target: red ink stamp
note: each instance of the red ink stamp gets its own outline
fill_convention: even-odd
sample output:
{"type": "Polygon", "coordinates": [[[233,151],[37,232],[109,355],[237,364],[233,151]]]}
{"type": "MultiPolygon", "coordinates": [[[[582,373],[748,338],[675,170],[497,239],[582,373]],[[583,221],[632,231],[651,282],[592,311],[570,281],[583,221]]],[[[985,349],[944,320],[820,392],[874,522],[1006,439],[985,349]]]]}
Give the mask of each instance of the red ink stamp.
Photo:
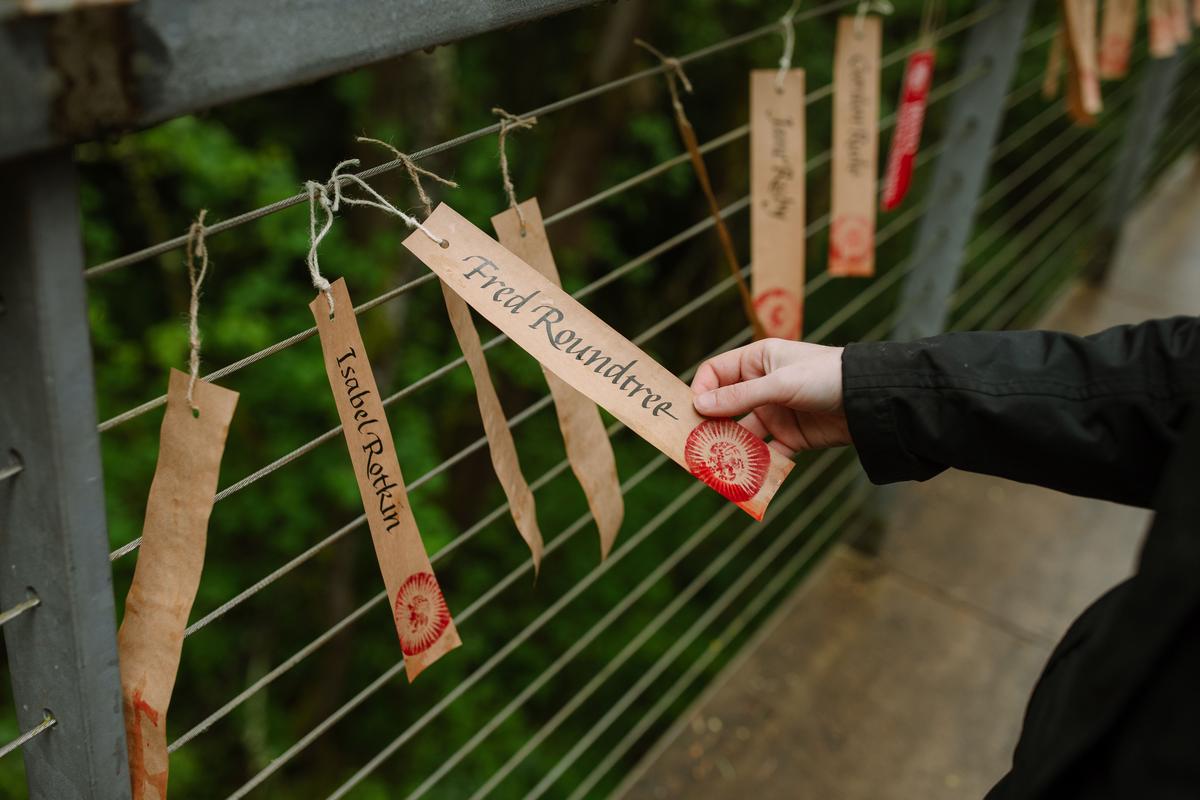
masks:
{"type": "Polygon", "coordinates": [[[394,605],[394,614],[401,643],[402,652],[407,656],[417,655],[425,651],[437,641],[449,625],[450,614],[441,591],[432,572],[419,572],[410,576],[400,587],[394,605]]]}
{"type": "Polygon", "coordinates": [[[798,340],[801,329],[801,307],[799,299],[785,289],[778,287],[762,292],[754,301],[755,310],[768,335],[781,338],[798,340]]]}
{"type": "Polygon", "coordinates": [[[1110,77],[1122,75],[1127,71],[1130,46],[1130,41],[1122,35],[1110,34],[1102,42],[1099,53],[1099,66],[1102,73],[1110,77]]]}
{"type": "Polygon", "coordinates": [[[873,252],[874,242],[873,226],[865,218],[854,215],[845,215],[834,220],[831,225],[830,246],[831,260],[839,262],[844,266],[854,268],[864,267],[868,257],[873,252]]]}
{"type": "Polygon", "coordinates": [[[691,473],[733,502],[743,502],[755,496],[763,484],[770,462],[770,455],[767,445],[743,426],[730,419],[705,420],[688,435],[684,451],[686,463],[691,473]]]}

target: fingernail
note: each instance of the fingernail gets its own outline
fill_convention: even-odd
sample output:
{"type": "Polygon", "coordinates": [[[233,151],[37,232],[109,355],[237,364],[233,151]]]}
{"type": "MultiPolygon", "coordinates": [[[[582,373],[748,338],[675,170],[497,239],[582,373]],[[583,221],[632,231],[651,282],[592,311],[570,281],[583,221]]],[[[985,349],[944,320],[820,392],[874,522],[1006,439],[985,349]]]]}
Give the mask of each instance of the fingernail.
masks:
{"type": "Polygon", "coordinates": [[[697,396],[694,401],[695,408],[702,413],[706,413],[715,409],[717,404],[714,392],[706,392],[697,396]]]}

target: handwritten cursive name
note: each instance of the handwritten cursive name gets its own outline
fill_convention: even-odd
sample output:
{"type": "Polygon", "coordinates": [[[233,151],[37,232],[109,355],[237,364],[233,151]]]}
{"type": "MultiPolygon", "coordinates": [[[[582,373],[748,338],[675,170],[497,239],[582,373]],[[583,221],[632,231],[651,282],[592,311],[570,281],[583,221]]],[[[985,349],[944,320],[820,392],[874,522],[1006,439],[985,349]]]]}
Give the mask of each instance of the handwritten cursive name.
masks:
{"type": "Polygon", "coordinates": [[[771,109],[767,109],[766,114],[770,127],[770,173],[767,196],[762,201],[768,215],[776,219],[785,220],[789,210],[794,204],[792,185],[795,177],[795,172],[789,156],[788,140],[793,124],[793,118],[789,116],[777,116],[771,109]]]}
{"type": "Polygon", "coordinates": [[[541,292],[536,289],[524,294],[495,275],[501,269],[495,262],[483,256],[472,255],[461,260],[478,262],[468,271],[461,274],[470,281],[478,278],[477,285],[490,295],[490,299],[516,316],[523,312],[536,317],[527,327],[543,331],[551,348],[573,358],[582,366],[607,379],[630,399],[636,401],[654,417],[664,416],[679,419],[672,411],[672,403],[666,400],[649,385],[639,379],[633,370],[637,362],[636,358],[621,364],[619,355],[605,352],[599,347],[589,343],[570,326],[565,312],[550,303],[542,303],[531,306],[530,301],[541,292]]]}
{"type": "Polygon", "coordinates": [[[381,423],[366,409],[367,397],[373,393],[368,389],[361,389],[354,365],[358,356],[352,346],[346,353],[336,359],[349,403],[355,409],[354,416],[363,451],[367,454],[366,470],[367,476],[377,496],[379,512],[388,532],[399,526],[400,522],[392,491],[399,487],[386,472],[381,459],[389,443],[374,429],[381,423]]]}

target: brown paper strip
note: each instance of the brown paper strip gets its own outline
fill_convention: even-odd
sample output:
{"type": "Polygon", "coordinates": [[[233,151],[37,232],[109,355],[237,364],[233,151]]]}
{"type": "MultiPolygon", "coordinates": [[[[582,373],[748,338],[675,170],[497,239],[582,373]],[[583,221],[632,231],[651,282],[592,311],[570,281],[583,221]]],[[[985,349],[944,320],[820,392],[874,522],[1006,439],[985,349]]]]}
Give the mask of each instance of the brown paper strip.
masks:
{"type": "Polygon", "coordinates": [[[1149,49],[1152,57],[1159,59],[1172,57],[1175,53],[1179,44],[1172,15],[1171,0],[1148,0],[1147,7],[1148,11],[1149,49]]]}
{"type": "MultiPolygon", "coordinates": [[[[623,520],[624,508],[613,450],[597,406],[553,373],[543,368],[555,405],[569,463],[584,492],[598,527],[602,560],[608,556],[623,520]]],[[[518,210],[511,208],[491,218],[501,244],[520,259],[537,270],[557,287],[562,285],[548,240],[538,200],[530,199],[520,204],[520,212],[524,219],[524,233],[518,210]]]]}
{"type": "Polygon", "coordinates": [[[750,77],[751,252],[752,285],[756,312],[767,336],[798,340],[802,332],[805,277],[805,173],[806,155],[805,132],[805,73],[801,68],[785,72],[782,84],[778,82],[778,70],[753,70],[750,77]]]}
{"type": "Polygon", "coordinates": [[[225,442],[239,393],[197,379],[193,395],[200,416],[194,416],[187,399],[188,374],[171,369],[164,419],[161,427],[158,460],[147,503],[142,542],[118,637],[124,713],[133,797],[137,800],[163,800],[167,797],[168,765],[166,718],[180,660],[184,632],[200,580],[204,560],[208,522],[211,514],[225,442]]]}
{"type": "Polygon", "coordinates": [[[831,215],[828,272],[838,277],[869,277],[874,275],[878,141],[878,121],[882,27],[879,16],[867,16],[856,21],[854,16],[839,19],[834,68],[832,179],[831,215]]]}
{"type": "Polygon", "coordinates": [[[1048,100],[1055,98],[1059,92],[1061,77],[1063,70],[1064,51],[1066,46],[1064,42],[1065,32],[1060,25],[1056,31],[1049,47],[1046,66],[1041,89],[1042,97],[1048,100]]]}
{"type": "Polygon", "coordinates": [[[325,293],[319,293],[310,304],[321,342],[324,363],[342,426],[404,657],[409,681],[461,642],[421,539],[405,487],[389,425],[344,279],[332,283],[335,315],[331,320],[325,293]]]}
{"type": "Polygon", "coordinates": [[[468,305],[456,294],[443,284],[442,289],[449,318],[475,384],[477,401],[481,415],[493,467],[510,505],[510,511],[520,534],[530,549],[535,573],[539,571],[543,548],[543,540],[537,521],[534,497],[522,473],[513,436],[492,381],[479,336],[472,319],[468,305]]]}
{"type": "Polygon", "coordinates": [[[1178,44],[1189,44],[1192,40],[1191,19],[1190,21],[1186,0],[1170,0],[1170,7],[1173,31],[1178,44]]]}
{"type": "Polygon", "coordinates": [[[1103,8],[1098,63],[1098,71],[1100,78],[1110,80],[1122,78],[1127,74],[1134,35],[1136,31],[1138,7],[1137,0],[1105,0],[1103,8]]]}
{"type": "Polygon", "coordinates": [[[704,419],[694,411],[690,388],[532,267],[520,260],[444,203],[425,221],[425,226],[450,242],[444,249],[420,232],[405,239],[403,244],[478,311],[557,376],[597,403],[673,460],[759,520],[793,463],[733,420],[704,419]]]}
{"type": "Polygon", "coordinates": [[[1089,125],[1095,123],[1095,116],[1101,112],[1102,104],[1097,67],[1096,26],[1097,7],[1096,0],[1062,0],[1063,17],[1066,34],[1066,51],[1068,72],[1067,91],[1067,105],[1069,113],[1078,122],[1089,125]]]}

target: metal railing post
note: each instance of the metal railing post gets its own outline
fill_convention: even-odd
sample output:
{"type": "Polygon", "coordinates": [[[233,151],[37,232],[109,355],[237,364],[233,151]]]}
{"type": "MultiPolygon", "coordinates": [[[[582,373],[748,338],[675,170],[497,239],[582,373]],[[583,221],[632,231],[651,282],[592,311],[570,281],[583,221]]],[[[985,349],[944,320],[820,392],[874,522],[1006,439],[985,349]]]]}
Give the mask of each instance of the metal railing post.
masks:
{"type": "MultiPolygon", "coordinates": [[[[938,158],[927,196],[935,199],[922,218],[913,252],[914,269],[904,282],[893,338],[905,341],[941,333],[946,327],[949,300],[959,280],[963,254],[973,225],[977,205],[988,171],[989,155],[1002,125],[1006,96],[1014,76],[1034,0],[998,0],[998,11],[974,26],[964,46],[959,75],[985,71],[955,95],[949,107],[945,149],[938,158]]],[[[867,505],[865,528],[854,544],[865,553],[878,552],[894,495],[891,486],[877,489],[867,505]]]]}
{"type": "Polygon", "coordinates": [[[1164,122],[1167,116],[1184,58],[1182,49],[1171,58],[1150,60],[1141,77],[1134,109],[1127,122],[1114,173],[1109,179],[1094,255],[1085,272],[1086,279],[1098,285],[1106,278],[1119,244],[1123,224],[1141,193],[1164,122]]]}
{"type": "Polygon", "coordinates": [[[130,796],[116,641],[116,632],[84,277],[77,178],[69,149],[0,165],[4,191],[0,206],[0,443],[0,456],[21,467],[0,484],[0,606],[10,608],[36,594],[38,604],[3,625],[19,727],[27,732],[52,716],[54,723],[22,746],[31,798],[124,800],[130,796]]]}

